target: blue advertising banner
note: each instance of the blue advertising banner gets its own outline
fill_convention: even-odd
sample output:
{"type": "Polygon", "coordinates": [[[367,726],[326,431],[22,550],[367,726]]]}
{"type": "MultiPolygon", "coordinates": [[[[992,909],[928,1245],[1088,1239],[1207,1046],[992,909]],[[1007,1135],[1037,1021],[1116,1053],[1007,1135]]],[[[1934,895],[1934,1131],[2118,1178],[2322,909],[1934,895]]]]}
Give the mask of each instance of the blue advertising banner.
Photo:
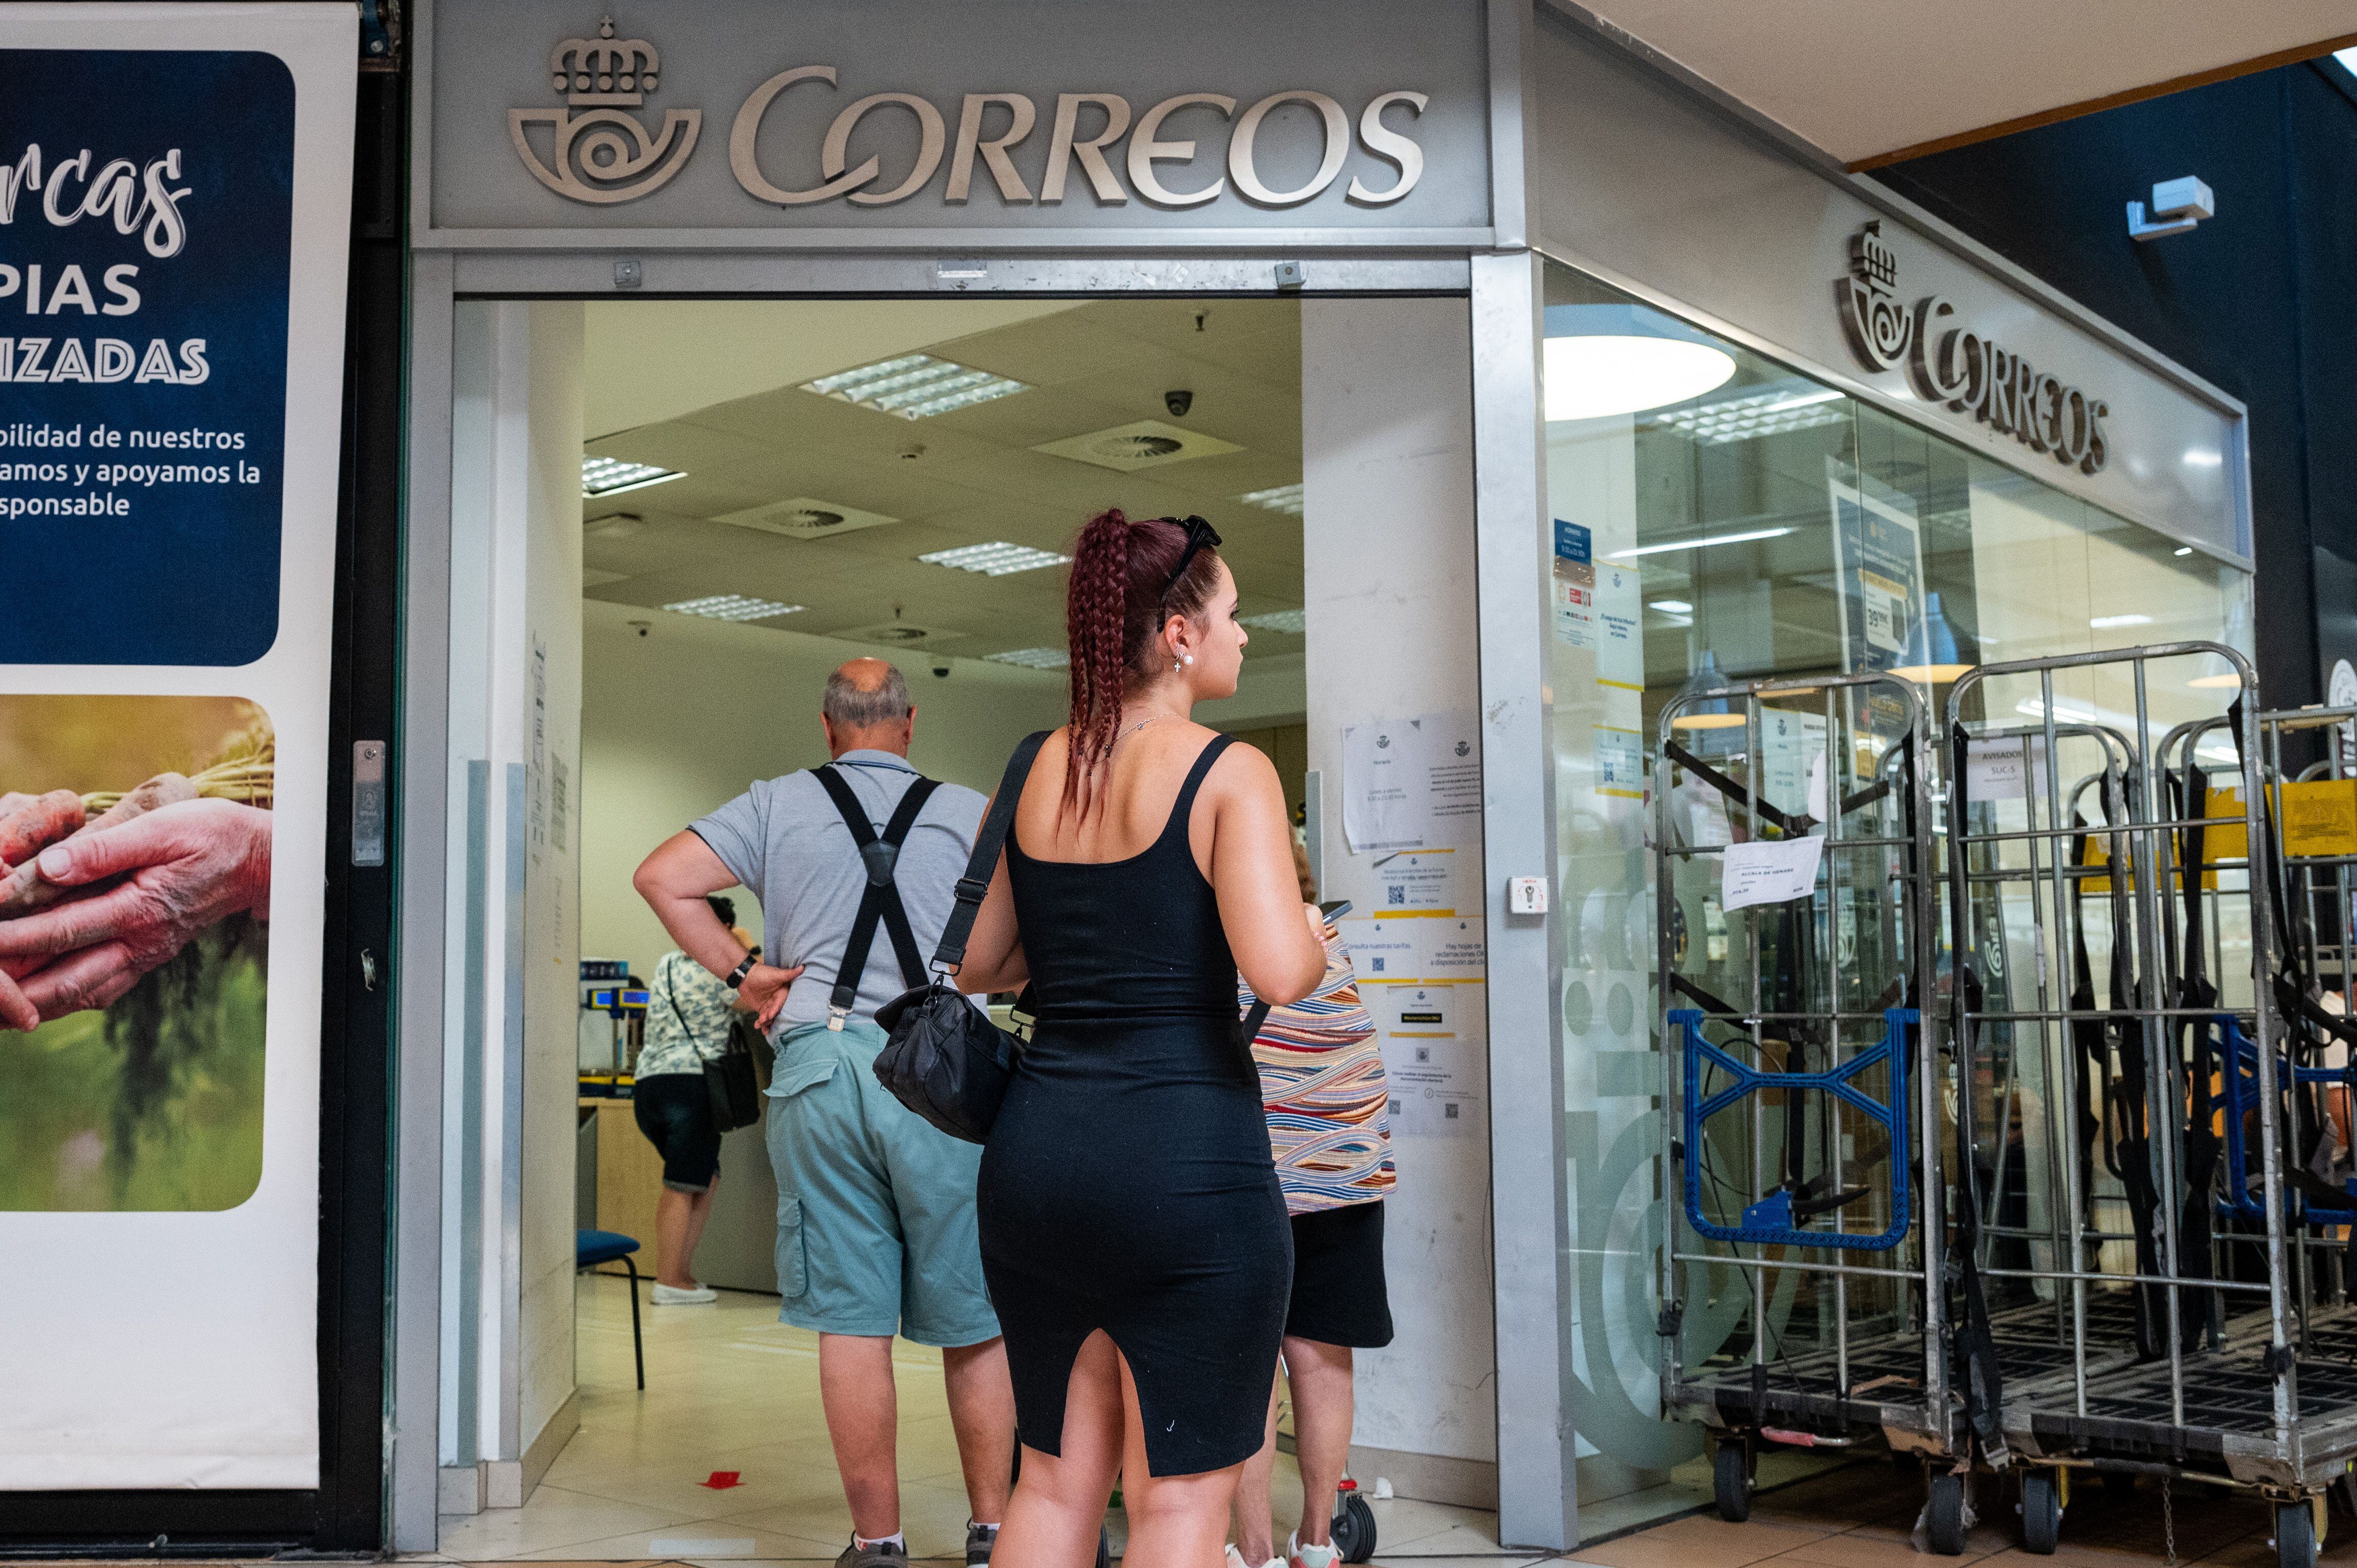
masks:
{"type": "Polygon", "coordinates": [[[0,663],[244,665],[266,654],[276,636],[280,579],[295,128],[295,80],[277,56],[241,50],[0,49],[0,553],[9,564],[8,613],[0,618],[0,663]]]}

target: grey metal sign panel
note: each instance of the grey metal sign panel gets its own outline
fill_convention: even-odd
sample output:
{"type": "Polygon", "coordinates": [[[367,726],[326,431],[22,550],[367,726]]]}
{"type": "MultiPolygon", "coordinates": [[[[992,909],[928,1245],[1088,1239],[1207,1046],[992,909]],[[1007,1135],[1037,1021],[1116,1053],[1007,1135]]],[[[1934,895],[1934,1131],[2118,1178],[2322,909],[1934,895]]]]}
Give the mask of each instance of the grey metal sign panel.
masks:
{"type": "Polygon", "coordinates": [[[1462,247],[1486,240],[1490,219],[1486,23],[1480,0],[1202,0],[1181,6],[1127,0],[732,0],[602,8],[578,0],[443,0],[422,17],[421,246],[569,242],[592,233],[649,247],[936,247],[963,234],[983,248],[1120,243],[1142,238],[1225,243],[1306,237],[1462,247]]]}
{"type": "Polygon", "coordinates": [[[1538,138],[1531,150],[1534,225],[1543,247],[1833,383],[1859,392],[1974,448],[2108,510],[2244,564],[2250,554],[2242,405],[2052,293],[1914,217],[1898,199],[1873,202],[1746,134],[1549,21],[1538,29],[1538,138]]]}

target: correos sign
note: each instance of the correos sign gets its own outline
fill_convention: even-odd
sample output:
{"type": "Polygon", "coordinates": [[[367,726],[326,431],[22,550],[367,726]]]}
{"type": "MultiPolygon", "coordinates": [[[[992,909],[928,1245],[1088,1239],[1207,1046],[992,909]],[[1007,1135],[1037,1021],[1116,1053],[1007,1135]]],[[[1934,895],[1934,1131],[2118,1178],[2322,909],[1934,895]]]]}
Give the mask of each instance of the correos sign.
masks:
{"type": "MultiPolygon", "coordinates": [[[[1383,163],[1388,178],[1349,180],[1350,200],[1378,207],[1407,197],[1424,175],[1424,152],[1406,129],[1431,101],[1424,91],[1403,88],[1377,92],[1352,114],[1334,95],[1309,88],[1269,92],[1241,110],[1232,95],[1201,91],[1173,93],[1141,108],[1112,91],[1061,92],[1047,106],[1020,92],[967,92],[947,108],[917,92],[887,90],[856,96],[835,113],[818,147],[819,182],[795,187],[764,167],[759,144],[765,118],[784,94],[840,90],[835,64],[803,64],[779,71],[759,83],[734,112],[727,145],[728,166],[738,186],[758,200],[791,208],[840,199],[855,206],[888,207],[927,193],[946,160],[949,174],[933,198],[947,205],[969,201],[979,166],[1005,202],[1058,205],[1082,182],[1099,205],[1121,205],[1135,196],[1163,208],[1187,208],[1216,201],[1231,188],[1249,201],[1280,209],[1310,201],[1336,182],[1355,143],[1383,163]],[[1286,188],[1271,185],[1259,162],[1264,126],[1272,112],[1290,103],[1312,109],[1321,143],[1314,173],[1286,188]],[[1165,132],[1173,115],[1198,105],[1232,119],[1222,174],[1189,178],[1181,172],[1200,161],[1198,137],[1165,132]],[[893,159],[875,151],[852,164],[853,135],[868,118],[899,122],[901,135],[893,159]]],[[[577,202],[609,205],[632,200],[662,188],[688,164],[702,135],[704,110],[670,107],[651,124],[640,113],[662,79],[660,51],[648,38],[619,38],[609,16],[594,36],[565,38],[551,51],[549,71],[563,105],[511,109],[508,120],[516,153],[543,186],[577,202]]]]}
{"type": "Polygon", "coordinates": [[[1378,230],[1400,243],[1455,249],[1490,242],[1488,35],[1480,0],[1193,0],[1183,7],[1116,0],[706,0],[694,5],[583,13],[577,0],[442,0],[424,5],[421,30],[430,43],[422,246],[495,231],[627,231],[636,245],[943,243],[953,233],[986,233],[1015,244],[1084,245],[1178,232],[1328,236],[1378,230]]]}

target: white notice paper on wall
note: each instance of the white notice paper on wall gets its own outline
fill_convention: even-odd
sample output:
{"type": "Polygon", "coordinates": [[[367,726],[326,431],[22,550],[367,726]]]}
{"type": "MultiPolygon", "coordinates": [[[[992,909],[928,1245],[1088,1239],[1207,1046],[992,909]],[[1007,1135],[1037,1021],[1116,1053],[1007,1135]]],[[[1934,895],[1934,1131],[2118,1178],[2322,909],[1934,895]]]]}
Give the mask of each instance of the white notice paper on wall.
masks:
{"type": "Polygon", "coordinates": [[[1383,720],[1343,728],[1344,830],[1351,853],[1467,847],[1479,843],[1481,819],[1481,780],[1478,730],[1470,714],[1430,714],[1405,720],[1383,720]]]}
{"type": "Polygon", "coordinates": [[[1964,783],[1967,800],[1986,801],[2028,799],[2033,777],[2044,773],[2045,744],[2044,736],[1975,739],[1968,743],[1964,783]]]}
{"type": "Polygon", "coordinates": [[[1732,844],[1723,852],[1722,908],[1728,910],[1761,904],[1782,902],[1810,897],[1816,882],[1824,842],[1821,837],[1808,836],[1794,839],[1732,844]]]}

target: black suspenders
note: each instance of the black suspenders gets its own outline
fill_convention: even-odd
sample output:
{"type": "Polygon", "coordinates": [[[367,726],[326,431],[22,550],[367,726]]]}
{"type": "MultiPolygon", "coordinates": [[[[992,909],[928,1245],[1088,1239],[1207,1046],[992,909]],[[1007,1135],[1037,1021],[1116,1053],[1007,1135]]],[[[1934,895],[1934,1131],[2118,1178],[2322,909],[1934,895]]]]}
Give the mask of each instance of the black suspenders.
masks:
{"type": "Polygon", "coordinates": [[[846,779],[830,764],[812,770],[845,820],[866,869],[866,883],[830,1000],[828,1027],[839,1032],[854,1008],[874,937],[879,920],[886,929],[907,985],[912,988],[925,984],[925,969],[894,875],[901,845],[939,781],[919,776],[910,783],[879,838],[846,779]]]}

